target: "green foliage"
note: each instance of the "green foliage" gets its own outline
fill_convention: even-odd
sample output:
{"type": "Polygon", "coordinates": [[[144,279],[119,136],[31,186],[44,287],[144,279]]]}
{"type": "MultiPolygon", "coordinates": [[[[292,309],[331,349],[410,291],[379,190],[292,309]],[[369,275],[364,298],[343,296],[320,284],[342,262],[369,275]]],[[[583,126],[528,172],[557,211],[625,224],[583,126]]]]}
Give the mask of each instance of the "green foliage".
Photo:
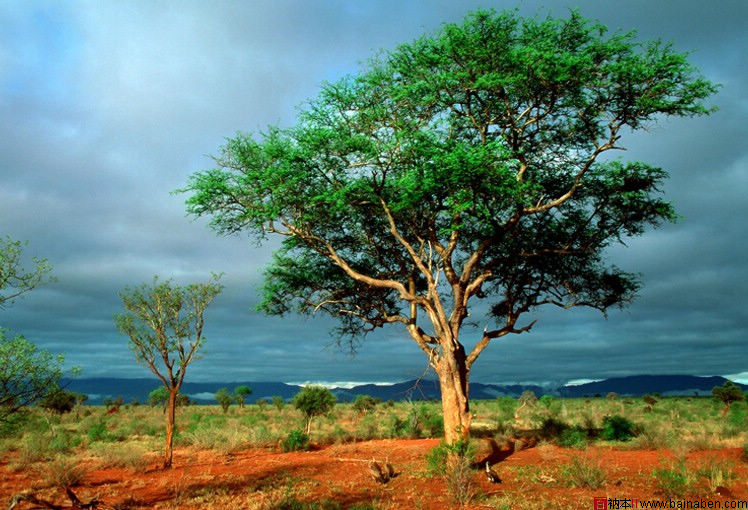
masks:
{"type": "Polygon", "coordinates": [[[169,393],[165,386],[160,386],[149,392],[148,400],[148,404],[153,407],[161,405],[166,405],[169,399],[169,393]]]}
{"type": "Polygon", "coordinates": [[[227,388],[224,387],[217,390],[214,397],[221,407],[224,413],[226,413],[233,402],[234,398],[227,388]]]}
{"type": "Polygon", "coordinates": [[[440,441],[439,445],[433,448],[425,457],[427,470],[430,477],[447,475],[448,465],[448,461],[449,457],[461,459],[472,459],[475,453],[475,446],[468,440],[461,440],[449,445],[444,441],[440,441]]]}
{"type": "Polygon", "coordinates": [[[220,293],[223,287],[218,282],[220,275],[213,274],[212,282],[204,284],[193,283],[183,287],[175,284],[170,280],[159,282],[155,275],[151,284],[142,283],[139,287],[127,288],[119,293],[126,312],[115,316],[115,324],[120,331],[129,337],[130,345],[138,362],[146,366],[163,381],[173,382],[177,390],[181,386],[187,367],[196,357],[197,352],[204,342],[202,334],[204,322],[204,310],[220,293]],[[166,365],[162,369],[158,364],[162,359],[166,365]],[[162,375],[159,370],[165,370],[166,376],[162,375]]]}
{"type": "Polygon", "coordinates": [[[691,492],[696,479],[695,475],[688,468],[682,459],[676,466],[672,465],[653,470],[652,475],[655,480],[656,486],[659,492],[666,497],[673,498],[682,498],[691,492]]]}
{"type": "Polygon", "coordinates": [[[273,396],[272,399],[272,403],[275,408],[279,411],[283,409],[285,402],[285,400],[280,396],[273,396]]]}
{"type": "Polygon", "coordinates": [[[87,430],[86,433],[89,443],[100,441],[105,442],[113,442],[116,438],[110,433],[106,422],[102,421],[97,421],[99,422],[92,423],[87,430]]]}
{"type": "Polygon", "coordinates": [[[38,405],[43,408],[53,411],[59,414],[63,414],[72,411],[75,406],[78,402],[79,394],[57,387],[51,390],[40,400],[38,405]]]}
{"type": "Polygon", "coordinates": [[[612,416],[605,416],[602,423],[603,428],[600,434],[600,437],[605,440],[616,441],[628,441],[636,435],[636,427],[631,421],[624,417],[617,415],[612,416]]]}
{"type": "Polygon", "coordinates": [[[311,422],[314,417],[326,414],[332,410],[335,405],[337,398],[327,389],[321,386],[312,386],[305,386],[300,392],[295,395],[292,401],[293,406],[304,414],[306,421],[306,425],[305,432],[308,434],[311,428],[311,422]]]}
{"type": "Polygon", "coordinates": [[[282,441],[281,446],[284,452],[307,450],[309,446],[309,436],[300,430],[292,430],[284,440],[282,441]]]}
{"type": "Polygon", "coordinates": [[[712,390],[712,395],[718,400],[725,404],[724,414],[726,414],[728,407],[734,402],[743,401],[745,397],[742,390],[733,382],[728,380],[721,386],[714,387],[712,390]]]}
{"type": "Polygon", "coordinates": [[[382,400],[368,395],[358,395],[355,399],[352,405],[354,410],[359,413],[364,413],[373,410],[382,400]]]}
{"type": "Polygon", "coordinates": [[[583,449],[588,445],[588,434],[584,429],[578,426],[573,426],[563,430],[557,440],[558,445],[561,446],[570,448],[583,449]]]}
{"type": "Polygon", "coordinates": [[[234,390],[234,394],[240,407],[243,407],[247,396],[252,395],[252,390],[249,386],[245,385],[239,385],[234,390]]]}
{"type": "Polygon", "coordinates": [[[22,294],[48,282],[54,281],[54,277],[49,276],[52,269],[47,259],[32,258],[34,269],[28,270],[22,267],[23,250],[28,243],[13,240],[8,236],[4,238],[0,237],[0,309],[14,302],[14,299],[22,294]]]}
{"type": "MultiPolygon", "coordinates": [[[[170,395],[177,393],[183,383],[187,368],[197,357],[204,340],[203,333],[205,309],[220,293],[224,287],[218,283],[221,275],[213,273],[211,282],[205,284],[193,283],[183,287],[175,284],[170,280],[159,282],[155,275],[151,284],[144,283],[135,288],[125,288],[119,295],[127,312],[115,315],[114,322],[119,331],[128,336],[137,362],[149,368],[168,388],[170,395]]],[[[166,442],[164,468],[171,467],[176,401],[169,400],[169,411],[166,415],[166,442]]]]}
{"type": "Polygon", "coordinates": [[[465,355],[455,360],[465,374],[492,338],[528,330],[519,317],[547,303],[566,308],[585,306],[603,311],[629,304],[640,286],[638,277],[605,261],[604,250],[676,217],[673,207],[659,196],[666,171],[643,162],[620,162],[607,157],[610,151],[624,148],[623,137],[670,116],[690,116],[710,113],[703,101],[718,90],[669,44],[638,41],[632,33],[607,35],[605,28],[572,11],[566,19],[527,19],[515,13],[479,10],[468,15],[462,23],[444,25],[440,31],[374,58],[360,74],[325,84],[292,128],[271,127],[259,135],[240,134],[228,140],[215,160],[218,167],[192,175],[183,190],[189,215],[210,217],[210,226],[220,234],[248,231],[259,241],[274,233],[285,237],[266,272],[260,309],[269,314],[326,312],[339,320],[336,333],[353,348],[359,337],[388,324],[401,324],[428,357],[434,354],[428,343],[441,345],[440,356],[465,355]],[[488,312],[486,336],[469,352],[459,345],[459,329],[479,298],[488,312]],[[436,339],[412,325],[418,308],[438,332],[451,322],[451,333],[436,339]]]}
{"type": "Polygon", "coordinates": [[[58,383],[63,373],[61,368],[65,358],[61,355],[54,355],[44,350],[40,350],[33,344],[20,335],[12,338],[6,336],[6,331],[0,328],[0,422],[9,420],[11,416],[44,397],[53,389],[58,387],[58,383]]]}

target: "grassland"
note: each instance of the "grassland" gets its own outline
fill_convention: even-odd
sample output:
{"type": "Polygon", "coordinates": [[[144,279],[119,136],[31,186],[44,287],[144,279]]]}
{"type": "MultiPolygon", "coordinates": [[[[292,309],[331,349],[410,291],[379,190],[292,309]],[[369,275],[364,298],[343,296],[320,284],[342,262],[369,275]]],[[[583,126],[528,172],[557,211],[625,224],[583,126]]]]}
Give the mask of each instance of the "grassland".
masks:
{"type": "Polygon", "coordinates": [[[367,412],[358,412],[349,404],[338,404],[329,415],[315,419],[310,435],[309,452],[285,452],[290,432],[302,429],[303,416],[288,404],[280,408],[269,405],[232,406],[225,414],[219,406],[189,406],[178,408],[175,467],[165,490],[149,499],[148,488],[159,483],[157,466],[164,444],[164,417],[162,408],[126,405],[109,415],[104,407],[80,406],[61,416],[34,408],[22,425],[0,437],[0,505],[24,489],[59,499],[59,487],[103,488],[112,507],[207,508],[225,506],[247,508],[397,508],[407,491],[385,492],[401,485],[427,496],[420,508],[457,503],[464,488],[467,507],[507,508],[513,490],[526,490],[529,485],[537,495],[546,493],[555,506],[525,506],[529,508],[574,508],[570,496],[587,497],[595,491],[607,493],[621,480],[638,494],[682,497],[716,495],[719,487],[731,487],[732,492],[745,490],[745,462],[740,460],[748,443],[748,404],[736,402],[724,418],[721,403],[709,398],[661,398],[653,406],[638,398],[555,399],[546,397],[523,406],[509,398],[474,402],[472,461],[496,464],[507,479],[499,491],[485,483],[476,469],[469,470],[460,484],[443,483],[443,476],[429,470],[429,457],[443,430],[438,402],[382,403],[367,412]],[[365,478],[365,462],[372,458],[395,460],[404,473],[384,488],[365,478]],[[611,418],[620,416],[630,434],[611,434],[611,418]],[[209,467],[209,475],[188,471],[198,460],[209,467]],[[186,490],[174,476],[181,471],[188,480],[202,479],[199,484],[185,482],[186,490]],[[279,464],[271,472],[256,471],[271,461],[279,464]],[[347,462],[355,474],[334,468],[342,462],[347,462]],[[355,501],[346,496],[361,490],[368,487],[355,501]],[[116,486],[127,478],[134,486],[116,486]],[[216,482],[233,476],[236,483],[216,482]],[[646,457],[649,463],[636,467],[646,457]]]}

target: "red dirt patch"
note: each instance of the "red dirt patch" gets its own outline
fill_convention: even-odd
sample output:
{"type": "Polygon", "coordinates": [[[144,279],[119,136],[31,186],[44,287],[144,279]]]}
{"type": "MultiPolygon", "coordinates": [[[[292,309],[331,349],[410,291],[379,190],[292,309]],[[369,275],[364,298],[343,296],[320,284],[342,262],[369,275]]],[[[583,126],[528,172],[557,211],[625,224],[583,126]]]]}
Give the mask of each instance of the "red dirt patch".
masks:
{"type": "MultiPolygon", "coordinates": [[[[84,502],[97,495],[110,508],[170,508],[191,509],[268,508],[289,496],[305,501],[334,500],[343,508],[375,502],[377,508],[399,508],[439,509],[454,506],[441,478],[431,478],[427,475],[425,457],[439,440],[379,440],[322,447],[316,451],[284,453],[255,449],[228,455],[182,448],[175,449],[174,468],[167,471],[156,469],[159,459],[154,456],[151,468],[142,473],[119,469],[98,469],[92,459],[81,461],[87,470],[83,481],[73,489],[84,502]],[[368,473],[367,464],[373,458],[390,461],[400,474],[385,486],[374,482],[368,473]]],[[[516,451],[510,446],[501,447],[484,440],[478,461],[488,458],[503,479],[502,484],[491,484],[478,468],[473,477],[479,496],[469,508],[500,508],[501,502],[542,501],[555,503],[551,508],[592,508],[593,497],[659,499],[652,470],[674,463],[674,454],[668,451],[622,450],[594,446],[581,451],[546,445],[516,451]],[[599,467],[605,474],[605,484],[599,489],[570,487],[562,471],[575,457],[599,467]]],[[[710,490],[706,479],[700,479],[694,499],[723,498],[748,499],[748,464],[740,460],[740,448],[691,452],[686,457],[686,465],[694,472],[711,464],[729,470],[734,476],[716,493],[710,490]]],[[[63,490],[43,486],[43,464],[20,471],[10,470],[11,454],[0,463],[0,507],[4,507],[14,494],[31,490],[39,497],[61,504],[69,503],[63,490]]],[[[20,503],[16,509],[29,509],[28,503],[20,503]]]]}

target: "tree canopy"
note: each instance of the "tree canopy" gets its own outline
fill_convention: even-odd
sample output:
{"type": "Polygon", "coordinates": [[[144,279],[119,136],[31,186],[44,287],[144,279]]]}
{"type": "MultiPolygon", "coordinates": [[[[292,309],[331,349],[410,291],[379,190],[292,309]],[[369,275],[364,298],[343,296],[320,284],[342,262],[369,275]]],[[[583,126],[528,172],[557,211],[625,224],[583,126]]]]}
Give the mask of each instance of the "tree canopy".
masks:
{"type": "Polygon", "coordinates": [[[0,239],[0,309],[6,304],[13,304],[14,298],[54,279],[49,274],[52,269],[47,259],[33,257],[34,269],[29,270],[22,268],[22,256],[25,243],[7,237],[0,239]]]}
{"type": "Polygon", "coordinates": [[[296,127],[272,127],[259,135],[241,134],[229,139],[215,159],[218,167],[192,175],[185,189],[189,214],[211,217],[211,227],[222,234],[249,231],[261,240],[271,233],[286,237],[266,271],[262,309],[270,314],[327,312],[340,320],[339,334],[352,340],[387,324],[402,323],[440,376],[446,428],[469,426],[466,374],[492,339],[529,330],[534,323],[520,321],[523,314],[539,306],[610,308],[630,303],[640,285],[637,276],[606,262],[603,251],[608,247],[675,218],[674,208],[659,195],[666,171],[643,162],[616,160],[606,154],[624,148],[622,138],[629,132],[648,127],[663,116],[689,116],[709,113],[702,101],[717,90],[679,53],[663,42],[638,42],[633,33],[608,34],[605,28],[573,12],[565,19],[528,19],[511,12],[476,11],[459,24],[447,24],[434,36],[425,36],[376,58],[359,74],[326,85],[300,114],[296,127]],[[487,311],[484,330],[467,349],[459,331],[474,310],[487,311]],[[447,417],[447,407],[461,408],[456,424],[447,417]]]}

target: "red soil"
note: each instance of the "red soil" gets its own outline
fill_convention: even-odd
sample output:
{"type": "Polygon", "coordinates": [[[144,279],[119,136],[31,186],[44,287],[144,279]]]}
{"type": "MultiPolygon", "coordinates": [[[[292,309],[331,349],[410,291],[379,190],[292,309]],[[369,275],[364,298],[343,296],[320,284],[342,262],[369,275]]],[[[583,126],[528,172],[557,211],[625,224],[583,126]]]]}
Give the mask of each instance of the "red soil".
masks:
{"type": "MultiPolygon", "coordinates": [[[[302,501],[334,500],[344,508],[376,502],[376,508],[411,509],[439,509],[455,507],[442,479],[427,477],[425,455],[438,444],[438,440],[380,440],[322,447],[316,451],[285,453],[254,449],[228,455],[182,448],[175,450],[174,468],[166,471],[157,468],[159,458],[154,457],[151,468],[142,473],[119,469],[97,469],[94,460],[83,461],[87,471],[82,483],[72,489],[84,502],[97,495],[107,508],[264,508],[262,504],[289,492],[302,501]],[[386,485],[375,483],[368,474],[367,464],[373,457],[381,461],[388,459],[400,474],[386,485]]],[[[477,460],[489,459],[504,481],[500,484],[490,484],[481,471],[476,470],[472,478],[480,495],[469,508],[499,508],[491,504],[492,498],[514,505],[524,500],[553,502],[559,508],[592,508],[593,497],[659,499],[652,471],[672,462],[675,456],[669,451],[619,450],[592,446],[583,451],[566,449],[548,445],[517,450],[485,442],[477,460]],[[570,488],[560,478],[561,467],[570,463],[574,457],[594,462],[606,472],[606,482],[601,489],[570,488]]],[[[748,464],[740,459],[741,448],[690,452],[686,457],[686,465],[694,471],[710,464],[729,469],[735,476],[715,493],[706,488],[707,482],[701,479],[701,499],[748,499],[748,464]]],[[[69,504],[63,490],[43,486],[40,465],[24,471],[13,471],[8,467],[13,461],[12,453],[0,462],[0,508],[5,508],[13,495],[26,491],[57,504],[69,504]]],[[[32,508],[28,502],[22,502],[16,509],[32,508]]]]}

